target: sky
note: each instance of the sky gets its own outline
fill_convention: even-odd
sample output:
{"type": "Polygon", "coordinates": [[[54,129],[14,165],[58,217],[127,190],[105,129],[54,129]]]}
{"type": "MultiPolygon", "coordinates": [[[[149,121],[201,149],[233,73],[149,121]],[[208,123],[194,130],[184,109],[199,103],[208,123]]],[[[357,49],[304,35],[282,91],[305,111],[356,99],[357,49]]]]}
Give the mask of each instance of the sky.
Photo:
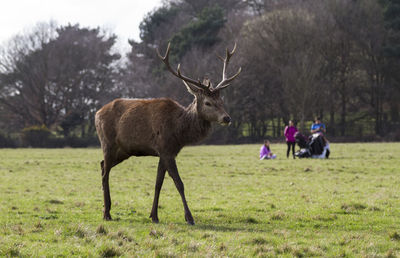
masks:
{"type": "Polygon", "coordinates": [[[119,38],[117,47],[127,51],[129,47],[127,41],[129,39],[140,40],[139,35],[139,25],[147,13],[162,5],[161,4],[162,0],[0,0],[0,44],[3,45],[15,35],[31,29],[39,22],[45,22],[54,21],[59,25],[75,24],[78,23],[83,27],[89,27],[93,28],[98,27],[105,28],[116,34],[119,38]]]}

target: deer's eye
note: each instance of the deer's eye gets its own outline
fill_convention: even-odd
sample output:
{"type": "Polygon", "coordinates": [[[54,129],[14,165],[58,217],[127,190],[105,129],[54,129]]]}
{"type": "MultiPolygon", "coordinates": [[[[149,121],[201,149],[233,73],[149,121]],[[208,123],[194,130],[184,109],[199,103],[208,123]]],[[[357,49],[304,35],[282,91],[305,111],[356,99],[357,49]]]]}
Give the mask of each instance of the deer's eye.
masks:
{"type": "Polygon", "coordinates": [[[209,102],[205,102],[206,107],[207,106],[211,106],[211,103],[209,102]]]}

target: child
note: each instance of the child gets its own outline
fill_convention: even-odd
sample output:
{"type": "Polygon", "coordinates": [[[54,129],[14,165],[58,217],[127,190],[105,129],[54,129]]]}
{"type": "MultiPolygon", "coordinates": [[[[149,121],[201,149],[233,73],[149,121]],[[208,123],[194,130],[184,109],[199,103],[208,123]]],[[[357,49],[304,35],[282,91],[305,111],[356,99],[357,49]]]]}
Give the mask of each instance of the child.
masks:
{"type": "Polygon", "coordinates": [[[275,159],[276,157],[276,155],[271,152],[270,147],[270,142],[268,140],[264,140],[264,146],[263,144],[260,150],[260,160],[269,159],[275,159]]]}

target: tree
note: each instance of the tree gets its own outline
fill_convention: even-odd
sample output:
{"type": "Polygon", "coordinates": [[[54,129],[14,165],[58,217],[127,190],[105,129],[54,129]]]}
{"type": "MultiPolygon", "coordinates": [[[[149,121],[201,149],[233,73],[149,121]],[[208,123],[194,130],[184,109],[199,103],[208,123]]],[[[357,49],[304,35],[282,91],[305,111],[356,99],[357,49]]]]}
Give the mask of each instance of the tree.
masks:
{"type": "Polygon", "coordinates": [[[206,59],[209,59],[210,49],[218,43],[218,33],[223,26],[225,21],[223,9],[217,5],[207,5],[207,1],[203,2],[199,2],[194,5],[191,1],[171,2],[148,14],[140,26],[142,43],[129,41],[132,49],[128,56],[129,61],[126,68],[123,73],[125,75],[124,84],[128,89],[129,94],[136,94],[131,96],[137,97],[140,96],[154,97],[163,96],[172,97],[181,101],[186,104],[190,98],[182,89],[181,85],[176,86],[177,80],[169,75],[165,70],[156,54],[156,48],[161,49],[166,47],[167,42],[171,42],[171,63],[177,63],[178,59],[182,63],[184,67],[188,67],[185,73],[204,76],[205,75],[204,68],[208,68],[206,59]],[[196,67],[193,67],[192,63],[196,63],[196,67]],[[200,3],[206,4],[202,7],[200,3]]]}
{"type": "Polygon", "coordinates": [[[366,74],[367,84],[368,101],[371,109],[372,117],[375,123],[375,134],[382,136],[386,133],[384,129],[384,108],[388,90],[388,84],[386,72],[388,68],[388,61],[384,53],[384,45],[387,39],[387,32],[384,27],[383,7],[375,0],[367,0],[369,1],[356,2],[356,8],[353,9],[357,11],[354,22],[351,32],[354,35],[357,46],[360,51],[360,59],[362,67],[366,74]]]}
{"type": "Polygon", "coordinates": [[[70,25],[57,28],[51,24],[43,27],[24,37],[32,40],[27,41],[17,37],[9,49],[3,53],[0,80],[2,88],[1,103],[11,112],[17,114],[20,121],[21,127],[36,125],[44,125],[48,128],[55,129],[73,113],[77,113],[88,123],[82,124],[82,134],[94,132],[93,116],[96,110],[111,98],[113,98],[113,83],[116,72],[115,61],[119,59],[119,55],[111,53],[111,49],[115,41],[115,36],[102,35],[99,29],[80,28],[79,25],[70,25]]]}
{"type": "Polygon", "coordinates": [[[386,44],[385,42],[384,50],[389,63],[387,71],[388,82],[390,89],[389,95],[390,115],[391,119],[394,124],[395,128],[400,121],[400,113],[399,115],[400,106],[398,100],[400,96],[400,74],[397,72],[400,68],[400,2],[393,0],[387,0],[383,2],[385,8],[384,15],[385,27],[388,31],[388,38],[386,44]]]}
{"type": "Polygon", "coordinates": [[[20,128],[32,125],[41,125],[43,124],[47,126],[51,124],[46,103],[49,103],[49,98],[46,92],[47,69],[50,58],[50,54],[48,49],[44,50],[44,47],[48,44],[50,40],[56,37],[56,26],[54,22],[47,24],[38,24],[29,35],[18,35],[9,43],[8,48],[2,49],[0,61],[0,83],[1,89],[0,102],[5,110],[13,114],[18,121],[20,128]]]}
{"type": "Polygon", "coordinates": [[[171,39],[171,43],[174,47],[176,54],[172,58],[175,56],[177,60],[178,59],[182,58],[188,51],[194,47],[200,47],[205,49],[211,47],[218,42],[218,33],[220,29],[224,26],[225,18],[224,20],[223,9],[217,5],[215,5],[210,7],[206,7],[198,14],[197,19],[193,20],[188,24],[184,26],[178,32],[173,35],[171,39]]]}
{"type": "Polygon", "coordinates": [[[112,52],[112,48],[116,40],[116,35],[107,36],[102,34],[99,28],[94,29],[82,28],[80,28],[78,24],[57,28],[58,37],[50,42],[47,47],[54,50],[49,71],[51,76],[50,81],[54,86],[54,89],[59,91],[60,109],[62,116],[60,121],[67,120],[73,114],[78,114],[85,121],[89,122],[81,125],[81,134],[85,135],[86,133],[93,134],[95,129],[94,124],[94,114],[100,107],[112,99],[118,96],[117,82],[118,71],[116,62],[121,56],[112,52]]]}
{"type": "Polygon", "coordinates": [[[339,113],[340,119],[338,124],[341,137],[345,136],[348,122],[347,119],[349,106],[353,103],[356,98],[355,89],[355,80],[357,77],[356,73],[359,68],[356,64],[358,60],[354,55],[357,51],[351,31],[355,28],[349,28],[354,22],[354,14],[356,7],[353,2],[345,1],[332,1],[325,5],[325,9],[320,8],[320,13],[318,23],[320,25],[321,45],[320,52],[324,59],[322,70],[324,84],[326,85],[323,96],[328,96],[322,100],[326,107],[330,117],[329,124],[331,135],[337,135],[336,130],[336,123],[335,118],[337,113],[339,113]]]}
{"type": "MultiPolygon", "coordinates": [[[[298,9],[289,9],[276,10],[269,12],[247,24],[243,32],[243,38],[247,40],[242,43],[246,46],[245,53],[250,56],[247,59],[251,68],[252,77],[261,77],[255,81],[260,82],[253,91],[260,96],[260,105],[258,109],[265,109],[265,103],[276,103],[275,109],[271,113],[275,113],[275,117],[282,117],[287,121],[292,115],[294,119],[299,119],[302,127],[304,128],[304,123],[313,111],[312,107],[317,105],[316,101],[320,98],[321,86],[319,77],[320,67],[322,59],[315,51],[318,41],[312,40],[313,36],[316,32],[316,26],[313,15],[304,8],[298,9]]],[[[262,119],[269,116],[264,114],[259,117],[262,119]]]]}

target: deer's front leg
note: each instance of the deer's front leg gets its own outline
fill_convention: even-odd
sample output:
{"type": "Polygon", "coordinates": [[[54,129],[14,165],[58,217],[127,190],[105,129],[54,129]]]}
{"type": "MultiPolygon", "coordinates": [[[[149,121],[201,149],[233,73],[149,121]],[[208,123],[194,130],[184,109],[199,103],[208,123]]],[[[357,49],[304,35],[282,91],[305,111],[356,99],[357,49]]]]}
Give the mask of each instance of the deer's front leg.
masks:
{"type": "Polygon", "coordinates": [[[181,196],[185,212],[185,219],[189,225],[194,225],[194,221],[191,213],[187,204],[184,192],[184,185],[180,177],[177,169],[176,162],[174,158],[172,158],[167,160],[167,169],[169,174],[172,178],[173,179],[177,189],[179,192],[181,196]]]}
{"type": "Polygon", "coordinates": [[[165,177],[166,167],[164,163],[160,158],[158,166],[156,183],[155,188],[155,193],[154,197],[152,210],[150,216],[150,218],[152,218],[153,223],[157,223],[159,222],[158,215],[158,206],[160,190],[161,190],[163,182],[165,177]]]}

